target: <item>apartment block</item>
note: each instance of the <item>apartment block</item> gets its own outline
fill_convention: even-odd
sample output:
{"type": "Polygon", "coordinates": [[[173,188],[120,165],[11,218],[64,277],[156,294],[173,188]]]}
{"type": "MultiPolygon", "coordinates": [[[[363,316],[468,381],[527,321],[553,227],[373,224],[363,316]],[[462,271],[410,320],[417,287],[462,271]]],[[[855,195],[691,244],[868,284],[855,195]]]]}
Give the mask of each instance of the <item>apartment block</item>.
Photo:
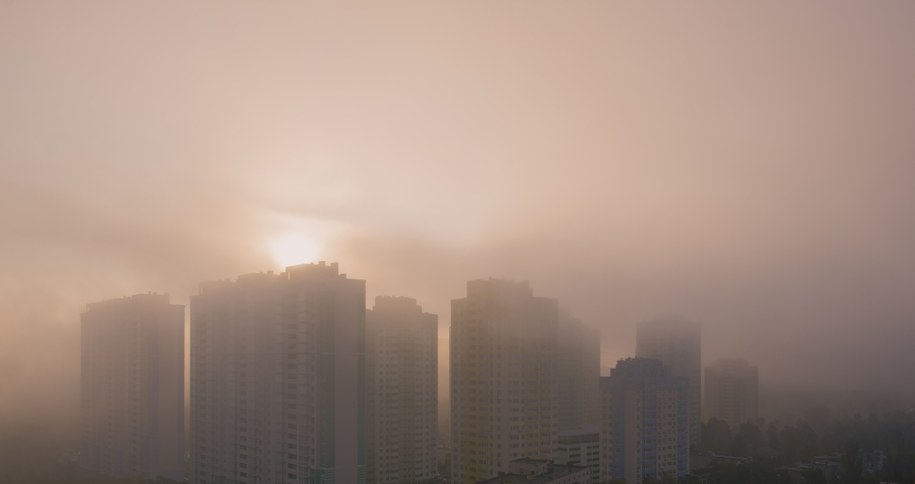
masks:
{"type": "Polygon", "coordinates": [[[743,359],[730,358],[718,360],[711,365],[705,368],[704,397],[704,409],[706,413],[706,418],[716,418],[727,423],[734,433],[742,423],[754,421],[758,418],[758,397],[759,375],[758,368],[752,366],[743,359]]]}
{"type": "Polygon", "coordinates": [[[452,300],[451,348],[452,482],[456,484],[476,482],[509,471],[509,462],[522,458],[549,459],[552,454],[555,435],[556,417],[555,386],[557,355],[556,333],[558,324],[558,305],[555,299],[534,296],[529,283],[495,279],[468,281],[466,298],[452,300]]]}
{"type": "Polygon", "coordinates": [[[79,460],[82,467],[101,473],[121,477],[166,478],[181,480],[184,476],[184,342],[185,306],[170,303],[168,294],[141,294],[130,297],[89,304],[81,317],[81,436],[79,460]]]}
{"type": "Polygon", "coordinates": [[[431,482],[437,475],[436,440],[437,417],[438,319],[436,315],[423,312],[415,299],[403,297],[377,297],[373,308],[366,315],[367,475],[369,484],[410,484],[431,482]]]}
{"type": "Polygon", "coordinates": [[[659,359],[671,369],[672,375],[688,378],[690,445],[697,446],[701,444],[702,388],[701,374],[702,370],[701,355],[701,327],[699,323],[677,316],[662,316],[639,323],[637,329],[636,357],[659,359]]]}
{"type": "Polygon", "coordinates": [[[235,280],[202,283],[199,294],[191,298],[190,466],[188,482],[203,484],[226,483],[365,483],[365,282],[340,274],[337,264],[320,263],[288,267],[284,272],[247,274],[235,280]]]}
{"type": "Polygon", "coordinates": [[[630,358],[619,361],[609,377],[601,377],[602,407],[600,474],[602,482],[614,479],[624,479],[628,482],[641,483],[646,477],[661,478],[666,475],[677,479],[689,473],[689,380],[685,377],[672,376],[670,369],[659,360],[646,358],[630,358]]]}

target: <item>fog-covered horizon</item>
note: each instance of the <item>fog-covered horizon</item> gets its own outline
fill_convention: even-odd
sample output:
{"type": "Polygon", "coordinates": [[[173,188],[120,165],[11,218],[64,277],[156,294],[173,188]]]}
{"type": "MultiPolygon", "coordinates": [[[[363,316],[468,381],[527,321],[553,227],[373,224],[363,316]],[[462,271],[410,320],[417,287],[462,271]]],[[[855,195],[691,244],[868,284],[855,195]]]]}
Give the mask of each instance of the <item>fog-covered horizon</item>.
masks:
{"type": "Polygon", "coordinates": [[[199,283],[316,260],[336,261],[348,276],[367,280],[367,305],[379,294],[414,297],[447,328],[451,299],[462,297],[467,279],[495,277],[530,281],[536,295],[551,297],[602,332],[604,372],[634,351],[636,323],[659,314],[678,313],[703,323],[704,365],[720,357],[742,357],[759,368],[764,387],[801,387],[911,394],[915,336],[915,141],[910,132],[915,122],[915,56],[915,5],[904,2],[804,4],[706,2],[677,5],[525,2],[374,5],[222,2],[136,3],[90,2],[0,2],[0,381],[0,420],[10,422],[76,414],[79,376],[79,315],[86,303],[150,291],[170,293],[174,302],[185,305],[199,283]]]}

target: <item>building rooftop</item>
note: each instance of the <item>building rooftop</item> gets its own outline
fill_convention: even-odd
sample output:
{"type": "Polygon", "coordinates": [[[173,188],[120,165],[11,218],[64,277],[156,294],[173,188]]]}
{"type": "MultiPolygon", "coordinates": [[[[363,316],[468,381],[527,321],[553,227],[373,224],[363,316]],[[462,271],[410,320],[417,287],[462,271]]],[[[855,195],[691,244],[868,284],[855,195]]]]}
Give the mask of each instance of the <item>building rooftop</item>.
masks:
{"type": "Polygon", "coordinates": [[[168,305],[170,300],[169,294],[165,293],[154,293],[150,292],[128,296],[89,303],[86,306],[86,311],[102,310],[107,309],[140,305],[168,305]]]}
{"type": "Polygon", "coordinates": [[[567,430],[557,433],[557,442],[566,444],[583,443],[597,441],[599,440],[600,432],[599,428],[596,426],[586,426],[567,430]]]}
{"type": "Polygon", "coordinates": [[[617,376],[624,377],[653,377],[670,376],[671,372],[670,367],[666,366],[661,360],[652,358],[638,357],[619,360],[615,368],[611,369],[611,377],[617,376]]]}
{"type": "Polygon", "coordinates": [[[287,281],[295,283],[303,281],[324,280],[331,278],[338,278],[352,281],[365,282],[357,279],[349,279],[345,273],[340,273],[338,263],[328,263],[324,261],[303,264],[286,267],[285,272],[277,273],[270,271],[244,274],[237,277],[234,281],[229,279],[206,281],[199,285],[199,290],[201,294],[213,291],[217,291],[239,286],[259,285],[271,283],[283,284],[287,281]]]}
{"type": "Polygon", "coordinates": [[[422,307],[417,302],[415,298],[399,296],[386,296],[380,295],[375,297],[374,309],[395,309],[417,311],[422,312],[422,307]]]}

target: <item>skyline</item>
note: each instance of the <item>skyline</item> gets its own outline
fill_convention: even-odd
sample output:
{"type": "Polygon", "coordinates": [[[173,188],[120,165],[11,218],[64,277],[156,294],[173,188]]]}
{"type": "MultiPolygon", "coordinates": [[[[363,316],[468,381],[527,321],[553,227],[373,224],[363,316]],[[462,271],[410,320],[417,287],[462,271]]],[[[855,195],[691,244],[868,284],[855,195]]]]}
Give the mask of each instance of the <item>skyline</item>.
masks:
{"type": "MultiPolygon", "coordinates": [[[[640,326],[635,357],[620,360],[609,376],[599,377],[596,364],[582,365],[570,372],[563,354],[599,353],[599,347],[582,339],[567,345],[558,342],[576,320],[560,313],[557,299],[534,295],[528,282],[494,279],[467,281],[467,298],[452,300],[452,408],[463,409],[452,419],[452,444],[437,447],[439,474],[471,484],[498,472],[525,480],[530,471],[562,482],[591,483],[598,468],[604,479],[624,476],[628,482],[642,482],[642,475],[682,478],[685,483],[714,474],[721,482],[741,482],[740,474],[793,483],[793,473],[830,481],[907,473],[906,423],[913,410],[905,405],[883,409],[883,423],[872,405],[865,423],[861,413],[830,415],[835,405],[818,410],[793,425],[778,419],[737,417],[733,424],[714,416],[702,424],[702,439],[690,446],[692,391],[688,367],[700,364],[697,323],[682,319],[652,320],[640,326]],[[593,426],[563,423],[560,401],[581,402],[590,398],[587,387],[600,382],[601,421],[597,454],[593,445],[593,426]],[[581,380],[572,388],[559,384],[566,379],[581,380]],[[577,459],[571,467],[551,460],[577,459]],[[545,445],[570,434],[573,440],[545,445]],[[655,350],[660,358],[638,356],[655,350]]],[[[340,273],[338,264],[310,263],[272,272],[241,275],[236,279],[201,283],[201,294],[191,297],[190,471],[182,474],[191,482],[281,480],[363,482],[363,416],[388,408],[388,417],[401,418],[405,407],[377,401],[363,391],[376,385],[361,375],[381,371],[378,388],[407,406],[420,405],[434,414],[434,369],[418,380],[406,375],[429,367],[424,363],[399,365],[421,354],[435,358],[435,314],[422,313],[414,298],[379,298],[414,316],[398,315],[374,320],[370,326],[365,305],[365,282],[340,273]],[[398,333],[386,348],[368,343],[369,326],[398,333]],[[420,314],[427,336],[417,338],[397,327],[420,314]]],[[[162,416],[174,414],[185,376],[173,363],[182,362],[183,306],[170,304],[169,296],[150,293],[89,304],[82,320],[83,412],[87,401],[102,403],[83,415],[83,452],[58,454],[58,463],[45,476],[58,475],[68,469],[72,478],[103,478],[73,467],[73,459],[115,477],[139,473],[148,477],[160,472],[127,471],[120,461],[130,448],[130,461],[146,452],[134,453],[143,445],[161,449],[154,432],[140,436],[136,432],[164,422],[168,428],[177,421],[162,416]],[[173,411],[146,412],[148,405],[164,404],[173,411]],[[99,439],[123,441],[125,448],[104,444],[99,439]],[[129,365],[109,364],[128,355],[129,365]]],[[[434,435],[434,417],[378,427],[391,444],[427,441],[404,454],[391,454],[393,467],[381,475],[413,467],[398,458],[433,449],[429,433],[434,435]]],[[[583,407],[571,412],[589,422],[591,413],[583,407]]],[[[371,437],[368,444],[376,453],[385,448],[371,437]]],[[[426,473],[423,483],[441,480],[426,473]]]]}
{"type": "Polygon", "coordinates": [[[187,305],[201,282],[283,267],[281,262],[339,261],[349,275],[368,281],[366,298],[391,294],[414,298],[448,330],[450,300],[461,296],[466,280],[496,277],[529,282],[602,332],[602,374],[633,350],[637,322],[672,312],[703,322],[703,362],[739,355],[761,369],[761,387],[806,383],[847,390],[915,391],[898,385],[901,368],[915,367],[915,215],[915,144],[909,132],[915,121],[914,5],[908,3],[803,5],[654,5],[524,3],[382,6],[205,3],[121,5],[91,1],[75,3],[0,2],[0,317],[0,426],[20,421],[71,422],[78,404],[79,316],[88,302],[152,291],[171,294],[175,304],[187,305]]]}

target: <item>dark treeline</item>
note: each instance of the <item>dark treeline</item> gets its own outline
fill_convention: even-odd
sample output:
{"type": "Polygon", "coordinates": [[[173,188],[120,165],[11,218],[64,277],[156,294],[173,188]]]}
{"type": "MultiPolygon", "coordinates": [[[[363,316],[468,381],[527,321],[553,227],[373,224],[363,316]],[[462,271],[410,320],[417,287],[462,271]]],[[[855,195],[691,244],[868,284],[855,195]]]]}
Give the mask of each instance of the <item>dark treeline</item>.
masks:
{"type": "MultiPolygon", "coordinates": [[[[711,475],[711,482],[792,482],[779,468],[799,463],[809,462],[817,456],[841,454],[839,483],[915,482],[915,414],[912,410],[888,412],[881,416],[872,413],[867,416],[857,415],[851,418],[833,420],[812,425],[803,419],[791,424],[761,421],[742,424],[738,429],[731,429],[725,422],[713,419],[704,424],[702,430],[702,451],[711,454],[748,458],[750,462],[718,464],[719,471],[711,475]],[[858,456],[871,451],[882,451],[887,457],[885,466],[879,473],[867,475],[858,456]]],[[[827,482],[820,472],[811,469],[804,477],[808,483],[827,482]]]]}
{"type": "MultiPolygon", "coordinates": [[[[798,483],[781,468],[808,461],[819,455],[842,454],[840,479],[830,481],[816,469],[805,471],[804,480],[807,484],[836,482],[853,484],[886,482],[915,483],[915,412],[909,410],[864,415],[818,422],[814,425],[803,419],[789,424],[761,420],[732,429],[724,422],[713,419],[702,426],[702,453],[747,458],[746,462],[717,463],[707,477],[709,483],[774,483],[798,483]],[[879,474],[865,475],[859,460],[850,456],[880,449],[887,457],[886,465],[879,474]]],[[[166,480],[156,481],[102,476],[79,469],[76,465],[72,453],[51,434],[33,426],[22,425],[15,428],[7,426],[0,434],[0,483],[43,484],[161,484],[173,482],[166,480]]],[[[677,482],[672,478],[646,479],[647,484],[677,482]]],[[[681,484],[700,482],[691,476],[680,480],[681,484]]]]}

